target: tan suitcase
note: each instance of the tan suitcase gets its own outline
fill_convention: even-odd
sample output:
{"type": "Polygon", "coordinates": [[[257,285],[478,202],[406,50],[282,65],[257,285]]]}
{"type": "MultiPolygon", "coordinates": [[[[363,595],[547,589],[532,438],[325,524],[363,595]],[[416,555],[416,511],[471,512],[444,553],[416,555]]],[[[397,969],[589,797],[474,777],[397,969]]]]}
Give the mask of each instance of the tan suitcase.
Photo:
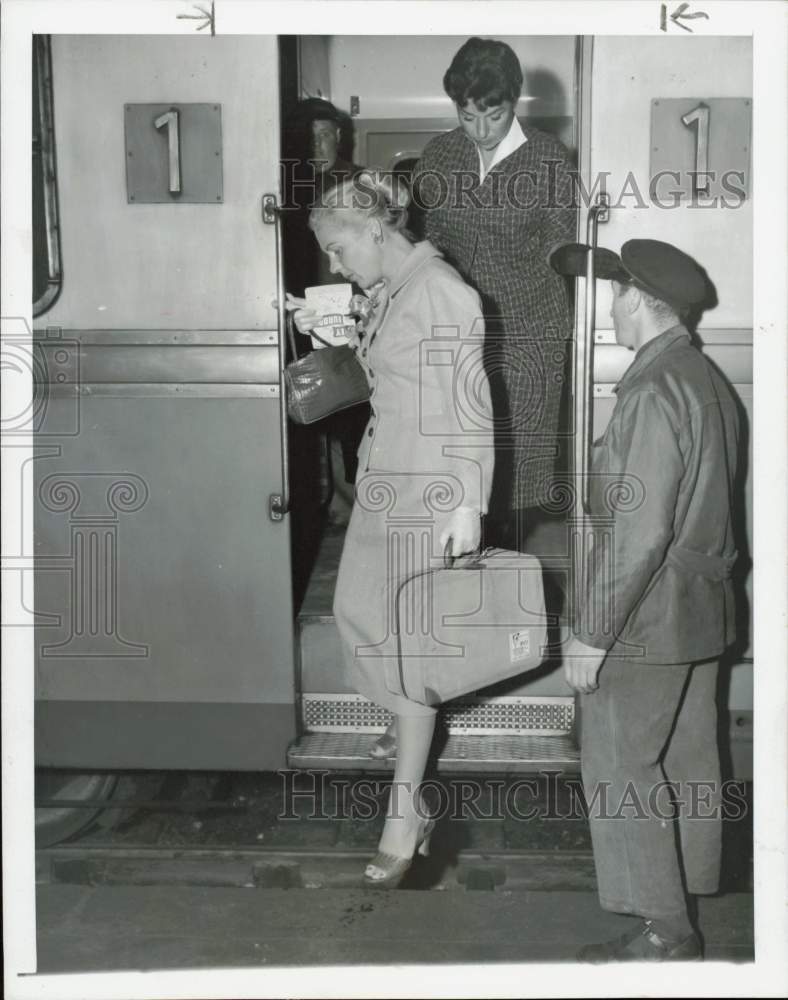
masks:
{"type": "Polygon", "coordinates": [[[541,565],[535,556],[493,548],[476,555],[455,560],[454,565],[417,574],[403,583],[397,592],[395,622],[399,653],[398,661],[386,666],[386,687],[393,692],[425,705],[435,705],[539,667],[546,655],[547,627],[541,565]]]}

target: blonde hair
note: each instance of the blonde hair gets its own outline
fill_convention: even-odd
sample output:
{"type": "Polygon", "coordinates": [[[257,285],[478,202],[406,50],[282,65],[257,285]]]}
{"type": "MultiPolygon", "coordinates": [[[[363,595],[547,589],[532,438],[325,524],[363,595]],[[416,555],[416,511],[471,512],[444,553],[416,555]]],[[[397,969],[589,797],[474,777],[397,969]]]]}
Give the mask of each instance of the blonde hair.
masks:
{"type": "Polygon", "coordinates": [[[310,212],[309,227],[314,230],[318,225],[330,222],[336,224],[361,224],[371,219],[377,220],[389,230],[402,233],[409,239],[414,239],[407,229],[408,207],[410,203],[410,195],[406,184],[401,177],[390,172],[364,170],[328,191],[310,212]]]}

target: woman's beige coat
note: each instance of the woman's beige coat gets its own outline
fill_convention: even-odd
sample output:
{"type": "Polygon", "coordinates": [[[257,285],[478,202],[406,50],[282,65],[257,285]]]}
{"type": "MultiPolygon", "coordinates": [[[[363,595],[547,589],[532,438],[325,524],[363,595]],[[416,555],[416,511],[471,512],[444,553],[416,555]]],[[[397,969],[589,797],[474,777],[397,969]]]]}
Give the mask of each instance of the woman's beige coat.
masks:
{"type": "MultiPolygon", "coordinates": [[[[429,242],[417,244],[390,285],[378,328],[360,343],[358,354],[370,382],[372,414],[360,446],[355,502],[339,570],[334,607],[352,687],[380,705],[398,714],[430,714],[435,710],[410,702],[385,688],[386,659],[397,655],[393,607],[397,588],[404,579],[440,564],[439,537],[457,507],[471,507],[486,512],[493,472],[493,440],[490,395],[482,360],[484,328],[479,298],[429,242]]],[[[426,590],[423,606],[413,609],[412,621],[399,623],[401,628],[429,628],[429,602],[426,590]]]]}

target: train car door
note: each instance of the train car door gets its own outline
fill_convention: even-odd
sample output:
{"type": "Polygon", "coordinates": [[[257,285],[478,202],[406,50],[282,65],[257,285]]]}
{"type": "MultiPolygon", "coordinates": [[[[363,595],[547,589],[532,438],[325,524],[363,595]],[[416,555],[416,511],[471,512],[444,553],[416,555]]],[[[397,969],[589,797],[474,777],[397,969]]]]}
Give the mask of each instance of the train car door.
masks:
{"type": "Polygon", "coordinates": [[[34,467],[36,586],[36,754],[39,767],[91,770],[129,768],[273,769],[283,765],[287,746],[295,733],[289,523],[281,508],[284,487],[277,272],[277,227],[263,220],[264,195],[279,196],[279,81],[276,37],[61,35],[50,38],[63,284],[58,300],[36,318],[39,410],[34,467]]]}
{"type": "MultiPolygon", "coordinates": [[[[442,75],[463,39],[456,36],[336,36],[298,38],[301,97],[325,96],[348,115],[348,143],[355,163],[408,175],[430,138],[457,127],[456,110],[442,89],[442,75]]],[[[532,771],[547,767],[572,770],[579,768],[573,693],[565,683],[559,662],[553,659],[531,674],[448,704],[442,710],[442,723],[447,737],[438,755],[438,769],[449,771],[532,771]]],[[[335,533],[327,535],[297,620],[302,734],[288,755],[291,765],[300,767],[379,768],[381,763],[366,756],[375,734],[385,730],[387,713],[354,692],[345,682],[337,631],[331,611],[332,586],[342,541],[335,533]]],[[[507,37],[525,71],[524,96],[516,111],[522,121],[556,135],[574,155],[578,152],[581,76],[590,72],[590,63],[583,61],[583,40],[570,35],[507,37]]],[[[564,524],[560,516],[537,542],[536,555],[551,559],[559,574],[568,575],[570,557],[564,524]]],[[[561,465],[571,477],[571,398],[565,393],[561,465]]]]}

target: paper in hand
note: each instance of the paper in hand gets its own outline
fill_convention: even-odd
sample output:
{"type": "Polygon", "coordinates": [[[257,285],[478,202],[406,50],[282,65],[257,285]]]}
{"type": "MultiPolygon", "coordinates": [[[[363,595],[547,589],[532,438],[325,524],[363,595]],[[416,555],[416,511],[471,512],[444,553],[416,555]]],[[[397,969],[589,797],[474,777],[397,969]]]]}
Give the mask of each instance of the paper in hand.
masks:
{"type": "MultiPolygon", "coordinates": [[[[350,283],[336,283],[305,288],[306,307],[313,310],[322,317],[313,329],[324,341],[333,346],[347,344],[355,329],[355,321],[348,311],[353,292],[350,283]]],[[[315,348],[321,348],[326,345],[312,336],[312,343],[315,348]]]]}

